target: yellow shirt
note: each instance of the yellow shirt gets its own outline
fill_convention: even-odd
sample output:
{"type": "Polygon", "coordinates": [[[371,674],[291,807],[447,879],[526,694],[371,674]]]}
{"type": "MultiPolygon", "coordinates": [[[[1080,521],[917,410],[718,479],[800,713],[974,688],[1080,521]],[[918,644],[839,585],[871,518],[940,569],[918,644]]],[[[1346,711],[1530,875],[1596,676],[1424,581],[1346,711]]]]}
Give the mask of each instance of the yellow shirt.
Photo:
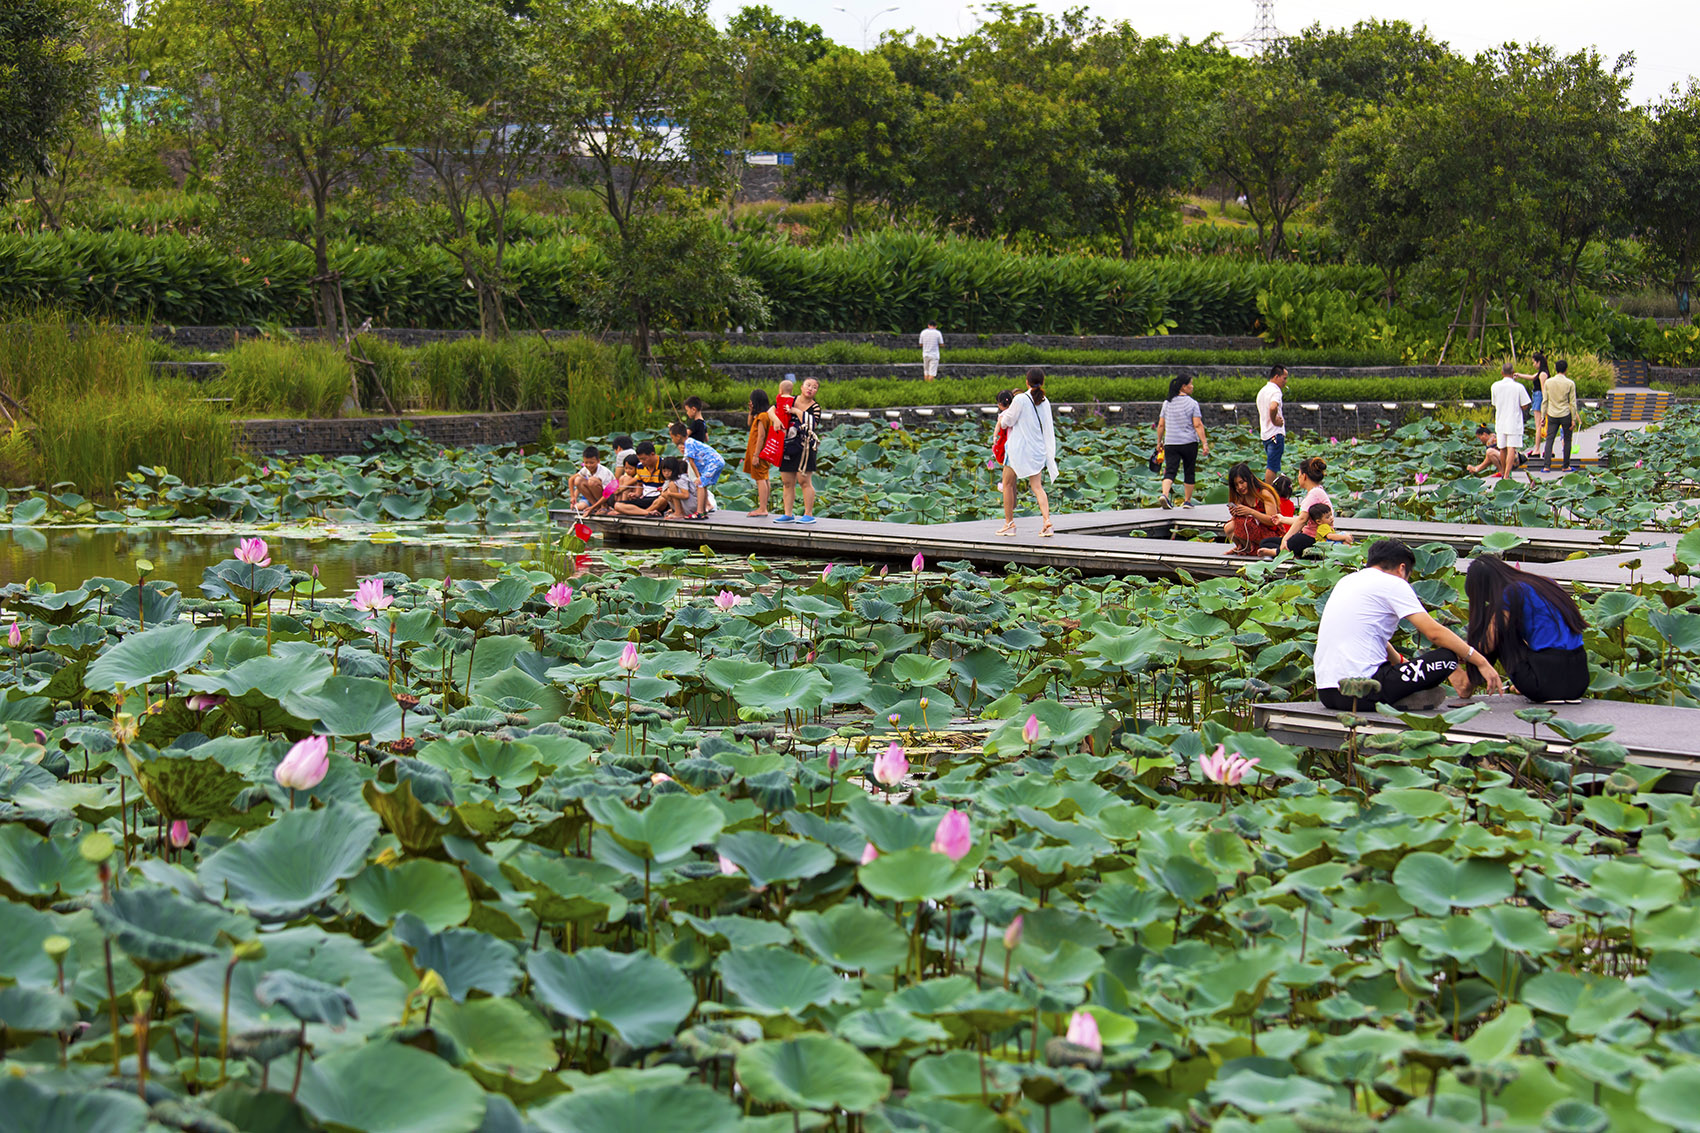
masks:
{"type": "Polygon", "coordinates": [[[1575,416],[1577,408],[1575,383],[1563,373],[1547,377],[1544,384],[1543,412],[1549,416],[1561,418],[1575,416]]]}

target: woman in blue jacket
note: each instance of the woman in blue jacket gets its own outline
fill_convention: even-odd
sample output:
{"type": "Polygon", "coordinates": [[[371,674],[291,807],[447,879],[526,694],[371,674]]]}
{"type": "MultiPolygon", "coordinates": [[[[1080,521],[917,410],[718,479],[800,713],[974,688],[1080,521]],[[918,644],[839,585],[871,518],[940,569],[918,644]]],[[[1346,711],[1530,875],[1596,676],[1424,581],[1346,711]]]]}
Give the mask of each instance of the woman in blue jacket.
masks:
{"type": "Polygon", "coordinates": [[[1531,701],[1576,702],[1588,692],[1588,662],[1583,646],[1583,616],[1572,598],[1553,580],[1519,571],[1496,556],[1483,554],[1470,561],[1464,588],[1470,604],[1467,643],[1503,668],[1518,692],[1531,701]]]}

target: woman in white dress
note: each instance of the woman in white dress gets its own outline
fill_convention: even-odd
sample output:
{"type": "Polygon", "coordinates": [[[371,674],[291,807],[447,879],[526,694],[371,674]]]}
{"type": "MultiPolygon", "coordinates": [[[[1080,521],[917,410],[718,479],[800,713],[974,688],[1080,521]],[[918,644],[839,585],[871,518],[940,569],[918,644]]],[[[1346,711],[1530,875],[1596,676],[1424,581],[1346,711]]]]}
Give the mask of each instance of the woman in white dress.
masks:
{"type": "Polygon", "coordinates": [[[1047,496],[1041,481],[1041,474],[1048,471],[1053,482],[1057,475],[1056,444],[1051,407],[1044,391],[1044,372],[1035,367],[1026,376],[1027,390],[1017,395],[1009,407],[999,415],[999,424],[1008,430],[1002,481],[1005,522],[998,535],[1015,535],[1015,503],[1019,480],[1026,480],[1036,498],[1042,518],[1041,537],[1054,535],[1047,496]]]}

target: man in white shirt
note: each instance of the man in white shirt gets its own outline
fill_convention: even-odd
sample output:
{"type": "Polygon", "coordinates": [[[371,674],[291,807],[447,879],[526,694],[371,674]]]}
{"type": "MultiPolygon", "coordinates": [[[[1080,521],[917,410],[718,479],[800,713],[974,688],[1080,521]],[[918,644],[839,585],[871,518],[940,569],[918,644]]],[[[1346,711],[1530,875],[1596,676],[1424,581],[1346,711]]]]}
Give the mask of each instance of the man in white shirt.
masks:
{"type": "Polygon", "coordinates": [[[1313,663],[1319,702],[1335,711],[1357,711],[1379,702],[1410,710],[1436,708],[1446,699],[1441,685],[1449,680],[1460,696],[1469,695],[1471,680],[1466,665],[1475,664],[1489,693],[1501,692],[1501,680],[1490,661],[1426,612],[1409,582],[1415,555],[1402,542],[1385,538],[1369,545],[1365,568],[1338,581],[1327,600],[1319,624],[1313,663]],[[1402,618],[1438,648],[1408,659],[1395,650],[1390,641],[1402,618]],[[1341,693],[1341,682],[1366,678],[1379,682],[1380,690],[1361,699],[1341,693]]]}
{"type": "Polygon", "coordinates": [[[1286,430],[1283,412],[1283,394],[1289,376],[1285,366],[1275,365],[1271,369],[1267,384],[1260,389],[1256,399],[1259,421],[1260,436],[1266,454],[1264,482],[1270,484],[1279,473],[1284,449],[1286,430]]]}
{"type": "Polygon", "coordinates": [[[930,382],[936,378],[940,360],[940,351],[943,340],[942,334],[937,328],[936,321],[929,321],[927,328],[918,336],[922,353],[923,379],[930,382]]]}
{"type": "Polygon", "coordinates": [[[1523,408],[1531,405],[1531,398],[1519,379],[1522,375],[1515,372],[1513,363],[1507,362],[1502,365],[1502,378],[1491,386],[1490,394],[1495,413],[1495,427],[1500,457],[1500,477],[1509,479],[1517,462],[1517,451],[1522,445],[1525,424],[1523,408]]]}

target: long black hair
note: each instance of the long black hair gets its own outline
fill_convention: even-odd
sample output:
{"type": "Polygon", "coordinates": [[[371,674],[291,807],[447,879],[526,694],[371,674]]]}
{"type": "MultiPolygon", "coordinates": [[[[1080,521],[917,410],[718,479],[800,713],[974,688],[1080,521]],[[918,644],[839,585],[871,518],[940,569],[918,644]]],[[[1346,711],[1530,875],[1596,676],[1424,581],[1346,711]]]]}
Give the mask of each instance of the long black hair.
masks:
{"type": "Polygon", "coordinates": [[[1173,400],[1181,395],[1181,392],[1185,386],[1192,379],[1182,376],[1177,376],[1170,381],[1168,392],[1168,400],[1173,400]]]}
{"type": "Polygon", "coordinates": [[[751,391],[749,404],[752,421],[769,410],[770,404],[768,396],[764,389],[756,388],[751,391]]]}
{"type": "Polygon", "coordinates": [[[1552,579],[1518,570],[1492,554],[1480,554],[1472,560],[1466,574],[1465,593],[1469,600],[1468,645],[1487,653],[1490,627],[1498,625],[1492,644],[1502,662],[1509,668],[1529,654],[1522,616],[1523,601],[1512,601],[1512,591],[1519,585],[1525,586],[1555,611],[1567,627],[1580,634],[1584,627],[1583,616],[1571,596],[1552,579]]]}
{"type": "Polygon", "coordinates": [[[1537,376],[1549,373],[1549,359],[1547,354],[1542,351],[1536,351],[1532,353],[1532,357],[1536,365],[1536,372],[1537,376]]]}
{"type": "Polygon", "coordinates": [[[1034,368],[1027,371],[1026,382],[1031,399],[1036,406],[1045,402],[1046,398],[1044,388],[1045,375],[1043,370],[1039,368],[1034,368]]]}

